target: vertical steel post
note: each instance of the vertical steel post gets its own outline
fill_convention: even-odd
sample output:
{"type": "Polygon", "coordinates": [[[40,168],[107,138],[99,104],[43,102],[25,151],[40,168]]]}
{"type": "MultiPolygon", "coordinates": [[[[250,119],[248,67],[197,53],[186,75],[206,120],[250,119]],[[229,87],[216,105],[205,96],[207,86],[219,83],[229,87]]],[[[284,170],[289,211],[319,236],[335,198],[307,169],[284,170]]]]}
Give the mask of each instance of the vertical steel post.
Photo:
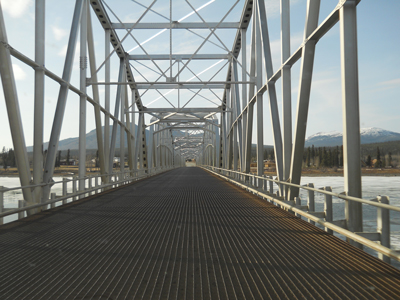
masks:
{"type": "MultiPolygon", "coordinates": [[[[238,147],[239,165],[242,172],[243,168],[243,164],[242,166],[243,156],[243,140],[242,136],[243,130],[243,123],[241,118],[238,118],[236,124],[237,131],[238,137],[238,147]]],[[[241,111],[239,88],[238,84],[233,85],[234,89],[234,93],[235,105],[236,114],[235,119],[240,115],[241,111]]],[[[238,81],[238,77],[237,62],[233,60],[233,65],[234,81],[238,81]]]]}
{"type": "MultiPolygon", "coordinates": [[[[68,180],[65,178],[63,178],[62,183],[62,196],[66,196],[67,194],[67,186],[68,180]]],[[[65,199],[61,201],[63,202],[61,203],[65,204],[67,203],[67,199],[65,199]]]]}
{"type": "MultiPolygon", "coordinates": [[[[77,39],[79,25],[83,4],[83,0],[77,0],[75,6],[68,45],[62,78],[65,82],[60,87],[54,119],[49,143],[47,156],[44,171],[43,181],[47,184],[51,183],[54,170],[56,156],[63,120],[67,98],[68,92],[68,84],[70,81],[77,39]]],[[[47,185],[43,193],[43,199],[47,199],[51,188],[47,185]]]]}
{"type": "MultiPolygon", "coordinates": [[[[22,208],[26,206],[25,203],[25,201],[23,200],[18,200],[18,208],[22,208]]],[[[23,211],[19,212],[18,213],[18,219],[21,219],[25,217],[25,212],[23,211]]]]}
{"type": "MultiPolygon", "coordinates": [[[[277,176],[279,180],[283,180],[283,161],[282,156],[283,156],[281,128],[280,127],[279,114],[277,102],[277,98],[275,84],[274,82],[269,82],[267,90],[268,92],[270,108],[270,115],[273,134],[275,157],[277,176]]],[[[265,7],[264,1],[259,0],[257,4],[258,19],[257,34],[259,33],[260,39],[262,43],[263,49],[265,68],[267,79],[270,79],[273,75],[272,57],[271,52],[265,7]]],[[[281,188],[279,185],[280,195],[282,194],[281,188]]]]}
{"type": "MultiPolygon", "coordinates": [[[[244,173],[250,173],[251,153],[252,144],[253,128],[254,104],[255,103],[249,105],[247,113],[246,138],[245,161],[245,166],[244,173]]],[[[253,13],[252,25],[251,40],[250,63],[250,80],[253,82],[249,84],[249,98],[248,96],[249,102],[253,98],[254,94],[255,82],[254,83],[255,78],[256,64],[256,18],[253,13]]]]}
{"type": "Polygon", "coordinates": [[[222,112],[221,117],[221,128],[222,148],[222,157],[221,155],[222,161],[222,168],[226,169],[227,167],[227,157],[228,153],[227,148],[227,128],[226,130],[227,114],[226,109],[222,112]]]}
{"type": "MultiPolygon", "coordinates": [[[[247,84],[242,84],[242,111],[243,109],[242,117],[242,140],[241,151],[242,155],[241,160],[241,172],[244,172],[245,168],[246,154],[245,156],[246,151],[246,147],[247,119],[247,110],[243,110],[248,105],[247,94],[247,84]]],[[[241,35],[241,44],[242,66],[242,72],[241,76],[243,82],[247,81],[247,75],[246,73],[247,65],[246,36],[247,29],[240,29],[241,35]]]]}
{"type": "MultiPolygon", "coordinates": [[[[35,100],[34,109],[34,134],[33,157],[33,185],[39,185],[43,180],[43,142],[44,120],[44,108],[45,86],[45,70],[44,72],[45,64],[45,0],[35,0],[35,61],[40,67],[35,69],[35,94],[34,102],[35,100]]],[[[34,202],[41,203],[42,187],[34,187],[34,202]]]]}
{"type": "MultiPolygon", "coordinates": [[[[324,206],[325,217],[325,221],[330,222],[334,221],[333,220],[333,209],[332,196],[330,195],[325,194],[324,197],[325,197],[324,206]]],[[[327,186],[322,189],[329,192],[332,192],[332,187],[328,186],[327,186]]],[[[332,230],[325,227],[325,231],[332,234],[333,232],[332,230]]]]}
{"type": "MultiPolygon", "coordinates": [[[[313,212],[315,212],[315,192],[310,190],[308,190],[308,195],[307,199],[308,211],[313,212]]],[[[307,187],[314,188],[314,184],[313,183],[309,183],[308,182],[307,187]]],[[[315,225],[315,222],[313,221],[308,220],[311,224],[315,225]]]]}
{"type": "Polygon", "coordinates": [[[136,155],[135,160],[138,160],[139,158],[139,168],[142,168],[142,163],[140,154],[141,150],[140,148],[141,142],[141,138],[142,128],[141,130],[143,114],[139,114],[138,119],[137,135],[136,146],[136,155]]]}
{"type": "MultiPolygon", "coordinates": [[[[109,158],[109,173],[113,173],[113,160],[115,152],[116,138],[117,134],[118,122],[114,119],[113,124],[111,140],[109,158]]],[[[118,119],[119,111],[119,107],[121,100],[121,90],[122,86],[118,84],[117,91],[115,105],[114,117],[118,119]]],[[[122,78],[124,71],[124,59],[120,59],[119,73],[118,78],[118,82],[122,82],[122,78]]]]}
{"type": "MultiPolygon", "coordinates": [[[[110,84],[106,84],[110,82],[110,60],[107,58],[110,53],[110,45],[111,41],[110,40],[111,30],[106,28],[105,33],[105,59],[107,59],[105,65],[105,107],[106,113],[104,117],[105,126],[104,131],[104,142],[105,164],[105,169],[108,174],[112,173],[112,168],[110,169],[110,130],[110,115],[109,117],[110,109],[110,84]]],[[[105,177],[109,178],[108,176],[105,177]]]]}
{"type": "MultiPolygon", "coordinates": [[[[381,239],[380,241],[381,245],[390,248],[390,210],[388,209],[378,207],[377,210],[377,230],[380,234],[381,239]]],[[[389,197],[385,196],[378,196],[377,199],[379,203],[388,204],[389,204],[389,197]]],[[[378,253],[378,257],[384,261],[390,264],[390,257],[384,255],[380,253],[378,253]]]]}
{"type": "MultiPolygon", "coordinates": [[[[77,178],[78,177],[74,176],[72,182],[72,193],[75,195],[77,193],[77,178]]],[[[75,196],[73,197],[73,201],[74,201],[78,198],[75,196]]]]}
{"type": "Polygon", "coordinates": [[[227,169],[232,169],[233,151],[233,136],[234,134],[232,128],[232,121],[234,113],[231,98],[231,89],[227,89],[226,92],[226,101],[229,109],[230,108],[231,109],[228,115],[227,122],[228,146],[227,144],[227,169]]]}
{"type": "MultiPolygon", "coordinates": [[[[121,120],[120,131],[120,171],[122,178],[125,178],[125,173],[124,175],[125,169],[125,118],[125,94],[126,90],[124,86],[122,86],[121,89],[121,110],[120,115],[121,113],[120,122],[121,120]]],[[[123,72],[122,80],[122,84],[126,82],[126,72],[123,72]]]]}
{"type": "Polygon", "coordinates": [[[80,33],[80,91],[82,92],[80,96],[79,123],[79,172],[79,191],[84,191],[84,178],[86,174],[86,103],[87,99],[86,94],[86,80],[87,58],[87,10],[88,2],[84,0],[82,11],[80,33]]]}
{"type": "MultiPolygon", "coordinates": [[[[4,208],[4,192],[1,190],[5,187],[4,186],[0,186],[0,213],[2,213],[4,208]]],[[[0,225],[4,224],[3,223],[3,217],[0,217],[0,225]]]]}
{"type": "MultiPolygon", "coordinates": [[[[283,175],[282,177],[284,181],[288,179],[290,174],[290,163],[292,148],[292,137],[291,102],[291,66],[283,66],[281,75],[282,85],[282,114],[283,136],[283,175]]],[[[289,0],[281,0],[281,62],[283,65],[290,56],[290,4],[289,0]]],[[[285,199],[287,199],[288,193],[288,186],[285,186],[285,199]]]]}
{"type": "MultiPolygon", "coordinates": [[[[56,199],[56,193],[51,193],[50,197],[52,198],[50,198],[52,201],[56,199]]],[[[50,207],[53,208],[57,207],[56,206],[56,202],[52,202],[54,203],[51,203],[50,207]]]]}
{"type": "MultiPolygon", "coordinates": [[[[101,177],[103,182],[107,182],[106,169],[106,165],[103,140],[102,124],[101,120],[100,105],[100,98],[98,85],[92,85],[93,98],[96,103],[94,106],[95,119],[96,129],[96,134],[98,150],[100,173],[105,175],[101,177]]],[[[87,38],[89,58],[89,63],[91,75],[91,81],[95,83],[97,82],[96,63],[94,45],[94,41],[93,34],[92,25],[89,6],[87,8],[87,38]]]]}
{"type": "MultiPolygon", "coordinates": [[[[233,170],[236,171],[238,170],[238,145],[237,136],[238,126],[237,122],[233,125],[233,129],[231,132],[232,136],[233,148],[233,170]]],[[[233,85],[232,84],[231,93],[232,110],[232,122],[236,119],[237,115],[236,105],[235,96],[235,89],[233,85]]],[[[236,178],[236,173],[234,173],[234,178],[236,178]]]]}
{"type": "Polygon", "coordinates": [[[124,98],[125,104],[125,122],[127,131],[126,132],[127,142],[128,152],[127,157],[128,155],[128,165],[130,170],[130,174],[132,174],[133,168],[133,141],[132,137],[133,133],[131,123],[130,121],[129,106],[128,87],[127,85],[124,87],[125,91],[125,100],[124,98]]]}
{"type": "MultiPolygon", "coordinates": [[[[345,190],[347,195],[362,198],[361,177],[360,140],[359,94],[358,87],[358,66],[357,43],[357,35],[356,0],[351,1],[346,1],[340,9],[340,31],[341,53],[342,85],[343,127],[343,152],[344,178],[345,190]]],[[[362,204],[352,201],[346,201],[346,216],[347,226],[350,231],[359,232],[363,232],[362,215],[362,204]]],[[[360,248],[363,246],[353,241],[349,242],[360,248]]]]}
{"type": "Polygon", "coordinates": [[[253,16],[257,19],[255,20],[256,28],[255,27],[256,34],[256,55],[255,59],[256,67],[256,90],[257,120],[257,175],[260,176],[264,174],[264,163],[263,158],[264,152],[263,131],[263,95],[258,92],[262,85],[263,75],[263,71],[262,64],[263,66],[262,55],[262,45],[261,40],[262,40],[260,24],[260,18],[257,17],[258,13],[257,10],[259,9],[258,2],[254,7],[254,12],[253,16]]]}
{"type": "Polygon", "coordinates": [[[136,120],[135,113],[136,100],[135,102],[136,92],[132,88],[131,92],[132,102],[132,114],[131,131],[134,137],[133,138],[132,151],[133,169],[135,173],[137,169],[137,157],[136,144],[138,137],[137,129],[135,121],[136,120]]]}
{"type": "MultiPolygon", "coordinates": [[[[273,186],[274,182],[271,180],[269,182],[269,193],[272,194],[273,194],[273,186]]],[[[273,176],[268,176],[269,179],[274,179],[273,178],[273,176]]]]}
{"type": "MultiPolygon", "coordinates": [[[[30,185],[31,176],[23,129],[19,106],[14,74],[11,60],[10,51],[8,47],[8,42],[2,10],[0,6],[0,66],[0,72],[3,88],[4,95],[13,143],[15,156],[19,174],[21,186],[26,186],[30,185]]],[[[22,190],[24,198],[29,204],[32,204],[33,198],[30,188],[26,188],[22,190]]]]}

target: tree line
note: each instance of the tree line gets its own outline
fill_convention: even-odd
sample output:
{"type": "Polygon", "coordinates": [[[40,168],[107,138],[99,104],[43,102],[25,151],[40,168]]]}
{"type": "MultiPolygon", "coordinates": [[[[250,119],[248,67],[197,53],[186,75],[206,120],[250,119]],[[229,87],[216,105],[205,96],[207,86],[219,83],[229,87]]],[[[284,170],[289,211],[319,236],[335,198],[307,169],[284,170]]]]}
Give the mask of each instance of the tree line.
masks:
{"type": "MultiPolygon", "coordinates": [[[[315,147],[313,145],[304,149],[303,156],[303,167],[324,167],[331,168],[336,167],[338,168],[343,166],[343,146],[329,147],[315,147]]],[[[393,167],[397,167],[398,163],[397,155],[392,155],[392,151],[383,151],[384,147],[376,146],[375,150],[369,149],[367,156],[362,144],[362,150],[360,156],[363,167],[373,167],[378,168],[393,167]]],[[[264,160],[268,160],[275,161],[275,155],[273,147],[268,146],[268,148],[264,150],[264,160]]],[[[253,146],[252,153],[252,161],[256,162],[256,150],[253,146]]]]}
{"type": "Polygon", "coordinates": [[[12,148],[8,149],[7,150],[4,146],[2,149],[1,156],[3,168],[5,169],[8,167],[16,167],[16,160],[14,151],[12,148]]]}

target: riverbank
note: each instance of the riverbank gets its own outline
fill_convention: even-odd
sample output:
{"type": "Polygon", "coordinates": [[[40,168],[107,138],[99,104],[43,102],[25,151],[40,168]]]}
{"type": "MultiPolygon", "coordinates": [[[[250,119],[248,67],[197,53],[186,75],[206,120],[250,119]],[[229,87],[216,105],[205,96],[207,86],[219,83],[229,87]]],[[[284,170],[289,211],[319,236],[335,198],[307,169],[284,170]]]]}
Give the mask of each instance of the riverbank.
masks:
{"type": "MultiPolygon", "coordinates": [[[[78,174],[78,166],[66,166],[64,167],[56,167],[54,171],[54,176],[61,177],[73,176],[77,176],[78,174]]],[[[18,177],[18,169],[16,168],[8,168],[7,170],[1,169],[0,170],[0,177],[14,177],[12,176],[18,177]]],[[[99,172],[99,168],[87,168],[86,174],[94,174],[99,172]]]]}
{"type": "MultiPolygon", "coordinates": [[[[313,177],[322,176],[339,176],[343,177],[343,168],[302,168],[302,176],[315,176],[313,177]]],[[[400,176],[400,169],[396,168],[361,168],[362,176],[400,176]]],[[[276,170],[265,170],[264,174],[270,176],[276,176],[276,170]]]]}
{"type": "MultiPolygon", "coordinates": [[[[302,176],[343,176],[343,168],[302,168],[302,176]]],[[[362,168],[362,176],[400,176],[400,168],[362,168]]],[[[78,174],[78,166],[69,166],[67,167],[63,167],[55,168],[54,175],[58,177],[77,176],[78,174]]],[[[10,168],[6,170],[0,168],[0,177],[9,177],[18,176],[18,172],[17,168],[10,168]]],[[[276,176],[276,172],[275,169],[266,169],[264,174],[270,176],[276,176]]],[[[87,168],[87,174],[95,174],[99,172],[99,168],[87,168]]]]}

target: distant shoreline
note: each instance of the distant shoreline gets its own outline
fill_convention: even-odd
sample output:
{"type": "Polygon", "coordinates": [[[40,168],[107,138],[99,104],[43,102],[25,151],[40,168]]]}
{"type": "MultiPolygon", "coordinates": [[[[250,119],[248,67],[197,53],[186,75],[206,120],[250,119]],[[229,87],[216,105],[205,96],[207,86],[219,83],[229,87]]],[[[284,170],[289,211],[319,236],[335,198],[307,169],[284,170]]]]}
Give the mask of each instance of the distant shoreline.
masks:
{"type": "MultiPolygon", "coordinates": [[[[329,177],[334,176],[343,177],[343,169],[341,168],[337,169],[333,168],[323,168],[319,169],[311,168],[302,168],[302,176],[313,177],[329,177]]],[[[400,168],[362,168],[362,176],[384,176],[393,177],[400,176],[400,168]]],[[[78,168],[63,168],[59,169],[55,169],[54,176],[60,177],[64,177],[77,176],[78,168]]],[[[12,168],[4,172],[4,169],[0,170],[0,177],[18,177],[18,172],[16,168],[12,168]]],[[[276,176],[276,171],[265,170],[264,174],[270,176],[276,176]]],[[[91,168],[93,169],[88,169],[87,174],[99,174],[96,168],[91,168]]]]}

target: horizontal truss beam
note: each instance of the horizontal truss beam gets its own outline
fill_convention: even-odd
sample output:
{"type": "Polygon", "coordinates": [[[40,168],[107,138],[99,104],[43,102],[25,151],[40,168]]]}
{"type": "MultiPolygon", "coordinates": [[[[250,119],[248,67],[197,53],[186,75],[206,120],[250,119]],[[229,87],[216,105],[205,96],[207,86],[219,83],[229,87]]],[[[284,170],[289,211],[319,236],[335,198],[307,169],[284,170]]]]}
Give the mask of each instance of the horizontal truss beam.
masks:
{"type": "MultiPolygon", "coordinates": [[[[201,22],[184,22],[180,23],[176,21],[172,21],[172,29],[205,29],[214,28],[218,27],[218,29],[238,29],[241,24],[238,22],[224,22],[220,24],[217,22],[209,22],[205,23],[201,22]]],[[[171,29],[171,23],[167,22],[161,22],[159,23],[136,23],[138,24],[132,23],[111,23],[112,29],[120,29],[131,28],[135,25],[135,30],[136,29],[171,29]]]]}
{"type": "MultiPolygon", "coordinates": [[[[197,108],[150,108],[144,107],[142,111],[132,111],[130,112],[137,113],[169,113],[173,112],[180,113],[214,113],[212,112],[218,113],[222,112],[222,109],[218,107],[214,108],[203,107],[197,108]]],[[[193,117],[192,120],[193,120],[197,119],[193,117]]]]}
{"type": "Polygon", "coordinates": [[[138,54],[139,55],[131,55],[127,56],[129,60],[171,60],[169,59],[176,60],[207,60],[216,59],[214,60],[228,59],[231,57],[230,54],[197,54],[193,56],[193,54],[172,54],[171,56],[167,54],[150,54],[150,57],[146,55],[142,55],[138,54]]]}

